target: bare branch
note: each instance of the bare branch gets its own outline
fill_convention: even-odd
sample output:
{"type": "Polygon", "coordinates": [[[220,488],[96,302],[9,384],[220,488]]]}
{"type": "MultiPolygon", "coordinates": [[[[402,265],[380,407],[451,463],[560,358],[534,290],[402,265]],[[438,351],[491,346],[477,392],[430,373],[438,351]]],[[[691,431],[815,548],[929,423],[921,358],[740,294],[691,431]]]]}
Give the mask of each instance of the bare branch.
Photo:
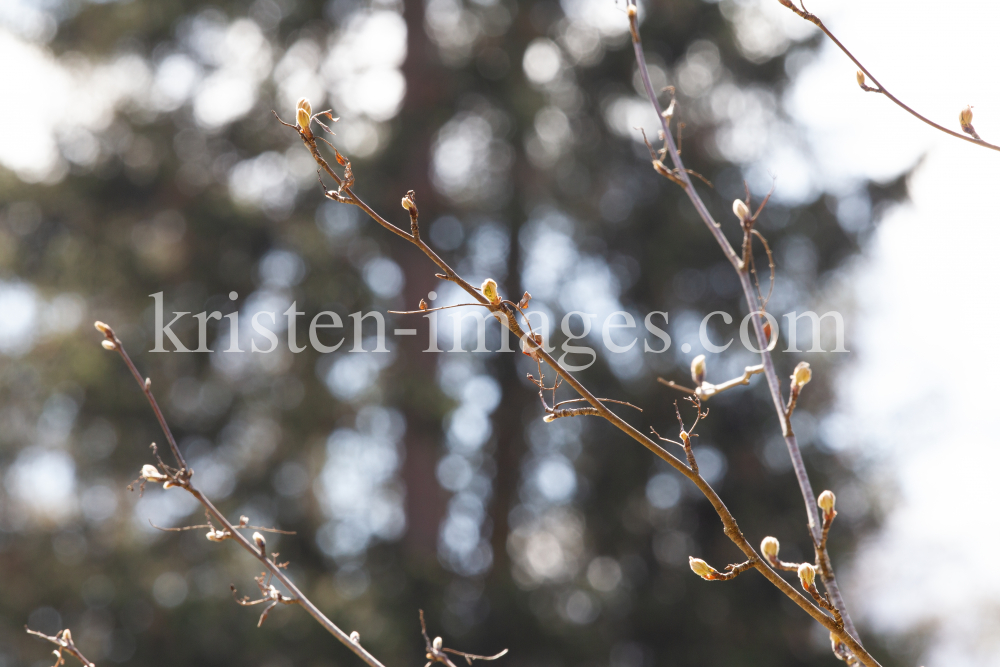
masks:
{"type": "MultiPolygon", "coordinates": [[[[650,79],[639,32],[635,0],[628,0],[627,13],[638,70],[648,97],[660,120],[667,151],[674,166],[674,172],[684,183],[684,188],[695,209],[719,244],[725,256],[736,270],[750,312],[757,315],[751,318],[761,351],[762,363],[772,397],[807,512],[809,531],[815,545],[819,546],[821,538],[819,515],[811,485],[781,392],[780,385],[768,347],[768,341],[747,266],[737,254],[692,185],[676,147],[650,79]]],[[[879,663],[865,650],[857,638],[858,634],[849,616],[831,567],[821,568],[824,584],[829,592],[833,603],[843,615],[843,623],[839,626],[812,604],[804,606],[798,596],[776,572],[761,561],[756,568],[815,619],[821,623],[843,643],[849,651],[868,667],[879,667],[879,663]]],[[[743,547],[724,519],[727,535],[749,556],[752,552],[743,547]]],[[[829,563],[829,557],[824,548],[820,553],[820,561],[829,563]]]]}
{"type": "MultiPolygon", "coordinates": [[[[861,88],[868,92],[880,93],[897,105],[921,121],[938,130],[956,138],[1000,152],[1000,146],[989,143],[981,139],[969,123],[962,122],[963,129],[969,136],[960,133],[945,127],[925,117],[890,93],[834,34],[827,27],[817,16],[806,10],[803,5],[801,9],[793,4],[792,0],[779,0],[780,3],[805,20],[814,24],[833,41],[840,50],[851,59],[859,69],[858,82],[861,88]],[[868,86],[865,82],[865,76],[875,83],[875,87],[868,86]]],[[[971,110],[968,116],[971,122],[971,110]]]]}
{"type": "Polygon", "coordinates": [[[48,636],[41,632],[31,630],[26,627],[25,629],[27,633],[44,639],[59,647],[53,652],[56,658],[56,664],[52,667],[59,667],[66,663],[62,654],[64,650],[68,652],[72,655],[86,667],[95,667],[93,663],[86,658],[74,644],[71,633],[69,629],[65,629],[53,636],[48,636]]]}

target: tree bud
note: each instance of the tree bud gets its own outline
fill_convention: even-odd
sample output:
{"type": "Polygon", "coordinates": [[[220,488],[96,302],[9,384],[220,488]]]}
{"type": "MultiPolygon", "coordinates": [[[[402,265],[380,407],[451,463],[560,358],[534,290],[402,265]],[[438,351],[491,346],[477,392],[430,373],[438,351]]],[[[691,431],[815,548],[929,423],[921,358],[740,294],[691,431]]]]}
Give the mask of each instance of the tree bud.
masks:
{"type": "Polygon", "coordinates": [[[350,640],[354,643],[356,644],[360,644],[360,636],[359,632],[355,630],[351,632],[350,636],[350,640]]]}
{"type": "Polygon", "coordinates": [[[692,360],[691,367],[691,377],[696,386],[700,386],[705,382],[706,368],[706,359],[705,355],[698,355],[692,360]]]}
{"type": "Polygon", "coordinates": [[[961,111],[959,116],[960,124],[964,130],[968,132],[967,127],[971,127],[973,116],[972,110],[971,106],[967,106],[961,111]]]}
{"type": "Polygon", "coordinates": [[[310,116],[312,115],[312,111],[311,104],[307,98],[300,98],[297,104],[296,109],[298,113],[299,110],[303,110],[310,116]]]}
{"type": "Polygon", "coordinates": [[[433,648],[438,651],[442,649],[443,645],[443,641],[441,637],[440,638],[439,636],[434,638],[433,643],[433,648]]]}
{"type": "Polygon", "coordinates": [[[733,212],[740,220],[742,222],[750,217],[750,210],[746,203],[741,200],[737,199],[733,201],[733,212]]]}
{"type": "Polygon", "coordinates": [[[798,569],[798,574],[802,585],[804,589],[809,590],[815,586],[815,581],[816,571],[814,566],[809,563],[802,563],[798,569]]]}
{"type": "Polygon", "coordinates": [[[500,303],[500,298],[496,281],[491,278],[487,278],[482,284],[481,289],[483,294],[491,304],[496,305],[500,303]]]}
{"type": "Polygon", "coordinates": [[[761,545],[761,553],[769,562],[777,560],[780,547],[779,541],[774,536],[768,536],[763,539],[761,545]]]}
{"type": "Polygon", "coordinates": [[[116,349],[116,345],[113,341],[105,339],[101,343],[103,348],[107,350],[112,351],[116,349]]]}
{"type": "Polygon", "coordinates": [[[265,554],[266,545],[266,541],[263,535],[258,532],[254,532],[252,537],[255,544],[260,551],[261,555],[265,554]]]}
{"type": "Polygon", "coordinates": [[[824,490],[819,496],[817,500],[818,506],[828,514],[834,511],[836,499],[834,493],[828,490],[824,490]]]}
{"type": "Polygon", "coordinates": [[[706,580],[713,580],[718,573],[709,565],[704,560],[692,557],[689,557],[689,564],[692,571],[697,575],[706,580]]]}
{"type": "Polygon", "coordinates": [[[221,542],[227,539],[227,534],[223,530],[219,529],[220,530],[211,530],[206,534],[206,538],[210,541],[215,542],[221,542]]]}
{"type": "Polygon", "coordinates": [[[403,197],[401,203],[403,208],[409,211],[413,208],[413,201],[408,197],[403,197]]]}
{"type": "Polygon", "coordinates": [[[110,335],[113,333],[110,327],[104,323],[100,321],[95,321],[94,324],[95,328],[100,332],[105,335],[110,335]]]}
{"type": "Polygon", "coordinates": [[[809,383],[812,375],[810,366],[808,362],[800,362],[795,368],[791,377],[795,385],[800,388],[809,383]]]}
{"type": "Polygon", "coordinates": [[[147,464],[142,467],[141,476],[144,480],[154,482],[161,482],[168,478],[160,472],[156,467],[150,464],[147,464]]]}
{"type": "Polygon", "coordinates": [[[867,87],[865,74],[860,70],[858,70],[856,75],[859,86],[863,88],[863,89],[867,87]]]}

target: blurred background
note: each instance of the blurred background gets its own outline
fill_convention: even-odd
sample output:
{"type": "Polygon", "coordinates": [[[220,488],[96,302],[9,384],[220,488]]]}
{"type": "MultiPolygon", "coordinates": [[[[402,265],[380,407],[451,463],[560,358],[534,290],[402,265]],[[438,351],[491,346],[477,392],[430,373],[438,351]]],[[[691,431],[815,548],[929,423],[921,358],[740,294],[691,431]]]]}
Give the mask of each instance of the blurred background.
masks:
{"type": "MultiPolygon", "coordinates": [[[[825,631],[753,573],[726,584],[702,582],[687,569],[690,554],[720,565],[739,559],[708,503],[649,453],[597,419],[544,422],[523,354],[427,352],[424,319],[387,315],[387,327],[418,327],[419,337],[391,339],[386,353],[289,353],[284,341],[273,354],[153,354],[153,293],[163,291],[167,311],[240,313],[242,348],[250,348],[252,314],[296,307],[305,313],[408,309],[435,289],[439,304],[459,302],[423,255],[348,207],[323,200],[310,155],[270,111],[291,120],[299,96],[340,116],[333,141],[353,163],[359,196],[395,222],[406,225],[399,197],[415,189],[425,238],[471,283],[493,276],[508,297],[531,291],[534,308],[550,314],[669,311],[670,350],[605,354],[579,376],[596,394],[631,401],[646,409],[633,423],[674,433],[672,395],[655,377],[686,381],[701,318],[715,309],[744,314],[735,276],[681,191],[653,173],[638,127],[655,137],[656,120],[641,94],[622,5],[611,0],[437,0],[398,2],[267,0],[248,2],[9,0],[0,6],[0,473],[0,666],[50,665],[49,648],[22,631],[71,628],[81,650],[99,664],[357,665],[358,660],[297,608],[278,608],[258,630],[256,611],[234,605],[228,585],[252,595],[258,567],[242,550],[206,541],[202,531],[163,534],[152,527],[200,523],[199,508],[181,492],[125,490],[162,434],[119,358],[101,349],[92,320],[112,324],[157,393],[201,487],[229,515],[298,532],[268,539],[304,592],[388,666],[421,662],[418,608],[447,646],[486,654],[509,648],[503,664],[521,667],[835,664],[825,631]]],[[[849,606],[872,653],[884,664],[997,665],[998,585],[986,569],[998,545],[994,504],[996,345],[996,154],[933,132],[881,98],[859,91],[850,62],[807,24],[771,0],[670,0],[639,5],[653,85],[677,87],[685,160],[715,185],[697,187],[732,239],[738,238],[729,205],[747,183],[757,199],[777,188],[760,224],[776,253],[778,280],[770,312],[840,309],[846,318],[848,354],[775,354],[782,377],[804,358],[816,371],[794,418],[815,487],[839,496],[832,545],[849,606]]],[[[809,4],[896,94],[950,127],[970,102],[982,137],[1000,138],[1000,95],[983,64],[999,62],[988,3],[972,2],[948,15],[921,3],[813,2],[809,4]]],[[[776,534],[787,561],[809,557],[804,510],[764,383],[714,398],[696,450],[702,467],[753,542],[776,534]]],[[[710,382],[736,376],[755,357],[737,346],[708,358],[710,382]]],[[[225,322],[208,326],[213,350],[230,340],[225,322]]],[[[450,318],[441,317],[441,350],[454,343],[450,318]]],[[[467,320],[465,350],[474,348],[474,322],[467,320]]]]}

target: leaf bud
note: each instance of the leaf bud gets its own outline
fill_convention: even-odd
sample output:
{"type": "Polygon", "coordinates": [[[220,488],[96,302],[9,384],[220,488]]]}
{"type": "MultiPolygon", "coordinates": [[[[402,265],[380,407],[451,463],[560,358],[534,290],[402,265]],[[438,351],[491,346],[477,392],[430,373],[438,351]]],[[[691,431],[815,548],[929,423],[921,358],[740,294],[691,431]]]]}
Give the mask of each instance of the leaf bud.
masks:
{"type": "Polygon", "coordinates": [[[960,113],[959,120],[963,130],[967,132],[970,131],[966,128],[971,128],[972,118],[973,120],[973,115],[971,106],[966,106],[960,113]]]}
{"type": "Polygon", "coordinates": [[[312,109],[311,104],[308,99],[303,97],[298,100],[296,107],[297,112],[300,110],[304,110],[310,117],[312,114],[312,109]]]}
{"type": "Polygon", "coordinates": [[[712,580],[716,578],[717,572],[704,560],[692,557],[689,557],[689,564],[692,571],[697,575],[706,580],[712,580]]]}
{"type": "Polygon", "coordinates": [[[443,646],[443,639],[439,636],[435,637],[432,644],[434,649],[440,651],[443,646]]]}
{"type": "Polygon", "coordinates": [[[359,632],[355,630],[351,632],[350,636],[350,640],[354,643],[360,645],[360,636],[359,632]]]}
{"type": "Polygon", "coordinates": [[[779,540],[772,536],[768,536],[763,539],[761,545],[761,552],[767,561],[772,562],[776,561],[778,557],[780,546],[779,540]]]}
{"type": "Polygon", "coordinates": [[[216,530],[213,529],[206,533],[206,537],[209,541],[216,542],[221,542],[227,539],[227,535],[224,530],[220,529],[216,530]]]}
{"type": "Polygon", "coordinates": [[[741,223],[750,217],[750,210],[746,203],[741,200],[737,199],[733,201],[733,212],[740,219],[741,223]]]}
{"type": "Polygon", "coordinates": [[[154,482],[160,482],[167,479],[156,467],[150,464],[146,464],[142,467],[141,476],[144,480],[154,482]]]}
{"type": "Polygon", "coordinates": [[[861,70],[857,70],[856,76],[859,86],[863,88],[863,89],[867,87],[865,74],[861,70]]]}
{"type": "Polygon", "coordinates": [[[261,555],[265,554],[266,545],[266,541],[263,535],[258,532],[253,532],[252,538],[255,544],[260,551],[261,555]]]}
{"type": "Polygon", "coordinates": [[[481,289],[483,294],[491,304],[496,305],[500,303],[500,298],[496,281],[491,278],[487,278],[482,284],[481,289]]]}
{"type": "Polygon", "coordinates": [[[116,350],[116,344],[110,340],[106,339],[101,342],[102,347],[107,350],[112,351],[116,350]]]}
{"type": "Polygon", "coordinates": [[[827,514],[828,514],[834,511],[836,499],[835,494],[829,490],[824,490],[819,496],[817,500],[818,506],[827,514]]]}
{"type": "Polygon", "coordinates": [[[791,377],[794,385],[799,389],[810,382],[812,373],[809,363],[803,361],[796,366],[791,377]]]}
{"type": "Polygon", "coordinates": [[[692,360],[691,367],[691,376],[693,381],[697,387],[702,385],[705,381],[706,369],[706,359],[705,355],[698,355],[692,360]]]}
{"type": "Polygon", "coordinates": [[[816,571],[814,566],[809,563],[803,563],[799,565],[798,572],[801,584],[805,590],[811,590],[815,585],[815,581],[816,571]]]}
{"type": "Polygon", "coordinates": [[[109,335],[113,335],[111,328],[106,324],[100,321],[95,321],[94,324],[95,327],[98,331],[107,336],[109,335]]]}
{"type": "Polygon", "coordinates": [[[412,209],[414,205],[413,201],[407,196],[403,197],[401,201],[402,207],[408,211],[412,209]]]}

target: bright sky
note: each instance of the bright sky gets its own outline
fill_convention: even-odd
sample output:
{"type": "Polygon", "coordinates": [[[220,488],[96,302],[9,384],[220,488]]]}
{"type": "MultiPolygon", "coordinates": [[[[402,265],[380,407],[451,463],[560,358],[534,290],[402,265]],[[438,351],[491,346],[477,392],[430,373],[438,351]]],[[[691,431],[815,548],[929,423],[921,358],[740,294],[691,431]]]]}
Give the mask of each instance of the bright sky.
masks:
{"type": "MultiPolygon", "coordinates": [[[[826,40],[817,58],[804,63],[782,105],[800,126],[791,141],[808,141],[816,156],[807,165],[788,151],[787,136],[771,133],[760,165],[778,175],[778,195],[792,200],[818,183],[847,193],[861,177],[891,178],[924,156],[910,183],[911,202],[887,212],[845,282],[850,287],[833,295],[847,314],[854,359],[840,377],[837,410],[822,426],[826,440],[855,462],[864,487],[889,503],[883,528],[859,553],[854,562],[841,564],[849,604],[862,622],[902,637],[918,631],[928,643],[927,665],[1000,665],[1000,582],[987,570],[1000,546],[994,510],[993,473],[1000,465],[996,436],[1000,429],[992,379],[1000,375],[1000,353],[991,342],[1000,320],[994,309],[1000,281],[993,269],[1000,238],[995,187],[1000,183],[1000,154],[945,136],[916,121],[880,96],[859,91],[852,63],[826,40]]],[[[57,180],[67,170],[57,146],[71,147],[69,158],[85,164],[94,154],[94,135],[110,123],[115,107],[148,105],[165,110],[185,96],[209,110],[220,107],[204,96],[219,88],[203,83],[216,79],[243,94],[249,109],[272,58],[252,22],[202,26],[231,52],[227,69],[179,55],[154,72],[137,59],[123,58],[101,65],[58,62],[44,49],[0,29],[0,61],[19,65],[0,69],[0,81],[9,98],[32,103],[0,106],[0,161],[27,180],[57,180]],[[71,126],[67,100],[74,99],[71,126]]],[[[819,15],[889,89],[931,118],[956,130],[959,110],[972,103],[976,128],[984,138],[1000,143],[1000,94],[991,65],[1000,62],[1000,42],[996,37],[1000,5],[983,0],[946,4],[897,0],[810,0],[808,8],[819,15]]],[[[404,54],[390,53],[378,72],[391,96],[376,99],[356,86],[370,71],[327,81],[314,45],[302,42],[285,57],[307,78],[295,84],[356,99],[369,131],[357,148],[377,142],[377,123],[394,114],[405,89],[396,69],[404,54]]],[[[808,27],[773,0],[746,0],[726,5],[746,45],[763,53],[781,43],[774,35],[802,36],[808,27]]],[[[30,286],[9,284],[0,294],[5,312],[22,312],[28,324],[41,315],[16,304],[34,302],[30,286]]],[[[25,323],[9,317],[0,322],[0,352],[17,352],[25,323]]],[[[400,22],[394,16],[378,15],[382,30],[398,30],[400,22]]],[[[206,125],[228,122],[205,113],[198,117],[206,125]]],[[[79,303],[53,304],[38,307],[80,309],[79,303]]],[[[834,489],[846,499],[850,491],[834,489]]]]}
{"type": "MultiPolygon", "coordinates": [[[[838,414],[823,425],[827,432],[853,459],[878,496],[890,500],[883,530],[861,550],[847,575],[848,601],[867,623],[891,632],[914,633],[929,644],[926,664],[1000,666],[1000,583],[984,572],[1000,547],[994,504],[1000,425],[992,380],[1000,370],[1000,354],[991,339],[1000,322],[996,307],[1000,280],[995,271],[995,249],[1000,241],[996,186],[1000,179],[1000,154],[948,137],[916,121],[878,95],[860,93],[854,78],[854,66],[828,41],[817,60],[803,69],[790,99],[789,111],[808,127],[822,167],[833,179],[854,173],[876,176],[890,174],[915,156],[925,156],[909,182],[911,202],[886,214],[850,275],[851,295],[857,309],[852,318],[855,359],[840,380],[838,414]]],[[[1000,61],[1000,47],[995,34],[1000,6],[989,2],[932,3],[897,0],[814,0],[807,4],[894,94],[939,123],[957,129],[958,112],[968,103],[974,106],[976,130],[987,140],[1000,141],[1000,89],[993,83],[992,66],[1000,61]]]]}

